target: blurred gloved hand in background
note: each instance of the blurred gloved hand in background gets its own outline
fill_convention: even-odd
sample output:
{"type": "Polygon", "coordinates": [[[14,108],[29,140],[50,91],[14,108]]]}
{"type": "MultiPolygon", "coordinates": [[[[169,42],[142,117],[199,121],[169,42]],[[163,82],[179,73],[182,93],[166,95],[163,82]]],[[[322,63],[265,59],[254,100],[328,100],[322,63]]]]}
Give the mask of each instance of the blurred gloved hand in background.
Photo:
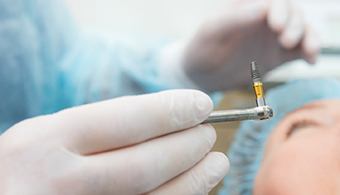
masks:
{"type": "Polygon", "coordinates": [[[310,63],[315,63],[319,50],[319,41],[318,37],[304,19],[303,14],[299,8],[291,1],[287,0],[237,0],[220,16],[205,23],[191,41],[184,48],[182,59],[182,64],[187,75],[200,87],[208,91],[223,90],[233,88],[245,84],[249,75],[249,66],[250,62],[256,60],[263,67],[262,71],[266,72],[285,62],[300,58],[304,59],[310,63]]]}

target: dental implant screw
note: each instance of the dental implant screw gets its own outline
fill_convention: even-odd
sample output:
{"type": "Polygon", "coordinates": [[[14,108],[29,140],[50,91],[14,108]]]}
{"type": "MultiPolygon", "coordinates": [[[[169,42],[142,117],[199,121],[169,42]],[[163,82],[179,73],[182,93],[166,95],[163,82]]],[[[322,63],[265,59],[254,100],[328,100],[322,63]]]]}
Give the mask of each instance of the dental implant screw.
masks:
{"type": "Polygon", "coordinates": [[[256,103],[258,107],[263,106],[267,105],[266,104],[264,97],[263,83],[262,82],[259,70],[257,66],[255,61],[254,61],[252,62],[251,63],[251,75],[253,84],[253,88],[256,96],[256,103]]]}

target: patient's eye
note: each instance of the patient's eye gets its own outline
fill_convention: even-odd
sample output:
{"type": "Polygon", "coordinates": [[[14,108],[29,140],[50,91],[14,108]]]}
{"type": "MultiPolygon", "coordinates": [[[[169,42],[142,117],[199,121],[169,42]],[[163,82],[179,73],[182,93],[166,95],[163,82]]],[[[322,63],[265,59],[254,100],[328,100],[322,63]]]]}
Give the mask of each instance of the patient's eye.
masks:
{"type": "Polygon", "coordinates": [[[288,137],[295,133],[299,131],[307,128],[308,127],[318,126],[318,125],[315,121],[309,120],[296,120],[298,121],[294,121],[290,126],[288,131],[287,136],[288,137]]]}

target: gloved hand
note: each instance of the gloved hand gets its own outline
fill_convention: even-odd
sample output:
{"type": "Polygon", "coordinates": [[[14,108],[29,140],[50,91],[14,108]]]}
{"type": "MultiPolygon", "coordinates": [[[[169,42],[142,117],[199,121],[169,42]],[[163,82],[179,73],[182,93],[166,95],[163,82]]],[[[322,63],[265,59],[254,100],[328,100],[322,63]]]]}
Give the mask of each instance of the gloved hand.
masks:
{"type": "Polygon", "coordinates": [[[250,62],[257,61],[263,73],[285,62],[299,58],[303,58],[310,63],[314,63],[319,52],[319,41],[317,36],[304,20],[300,9],[295,6],[292,1],[286,0],[237,0],[227,9],[225,14],[217,18],[206,23],[184,50],[183,63],[186,75],[200,87],[208,91],[221,90],[228,89],[245,84],[249,82],[250,62]]]}
{"type": "Polygon", "coordinates": [[[210,98],[202,92],[190,90],[176,90],[147,95],[125,97],[65,110],[54,114],[35,118],[24,121],[12,127],[0,137],[0,194],[7,195],[16,195],[20,194],[31,195],[50,195],[61,194],[65,195],[144,194],[207,194],[225,175],[228,169],[228,160],[223,153],[210,152],[216,138],[216,133],[211,125],[197,125],[207,118],[213,107],[210,98]]]}

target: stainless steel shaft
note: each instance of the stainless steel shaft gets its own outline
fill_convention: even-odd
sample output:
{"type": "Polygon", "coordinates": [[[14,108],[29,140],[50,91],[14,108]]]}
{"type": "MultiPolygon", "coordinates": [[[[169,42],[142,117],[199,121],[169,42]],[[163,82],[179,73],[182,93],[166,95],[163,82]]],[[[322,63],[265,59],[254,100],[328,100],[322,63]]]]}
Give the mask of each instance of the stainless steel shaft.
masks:
{"type": "Polygon", "coordinates": [[[340,47],[322,47],[320,53],[324,55],[340,55],[340,47]]]}
{"type": "Polygon", "coordinates": [[[268,106],[260,106],[262,107],[257,107],[249,109],[226,110],[212,112],[208,119],[201,124],[210,123],[229,122],[233,121],[252,120],[265,120],[270,118],[273,116],[273,112],[271,108],[268,106]]]}

